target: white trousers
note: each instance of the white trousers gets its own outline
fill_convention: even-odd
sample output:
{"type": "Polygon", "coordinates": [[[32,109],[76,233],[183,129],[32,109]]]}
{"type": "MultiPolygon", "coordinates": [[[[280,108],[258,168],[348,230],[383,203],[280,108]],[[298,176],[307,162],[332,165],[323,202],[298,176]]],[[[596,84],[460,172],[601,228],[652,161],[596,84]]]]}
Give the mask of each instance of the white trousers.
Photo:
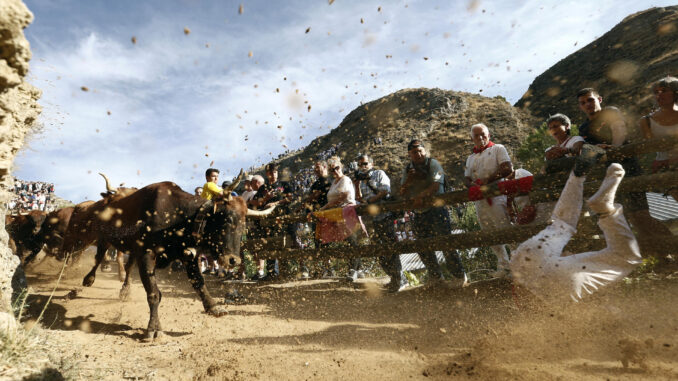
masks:
{"type": "Polygon", "coordinates": [[[584,179],[571,175],[552,214],[553,223],[536,235],[520,245],[513,254],[510,266],[515,282],[525,287],[538,296],[545,299],[557,299],[570,297],[576,301],[582,298],[585,292],[591,294],[601,286],[620,280],[634,270],[641,261],[638,245],[632,232],[624,217],[621,205],[614,203],[614,211],[608,215],[599,218],[598,224],[604,234],[607,245],[606,249],[567,256],[561,256],[564,247],[576,231],[576,226],[582,206],[583,185],[584,179]]]}
{"type": "MultiPolygon", "coordinates": [[[[507,210],[507,201],[506,196],[499,196],[492,198],[492,206],[485,199],[477,201],[474,203],[479,223],[482,229],[501,229],[511,226],[507,210]]],[[[496,245],[491,247],[497,258],[498,264],[498,270],[508,269],[509,265],[509,259],[508,254],[504,245],[496,245]]]]}

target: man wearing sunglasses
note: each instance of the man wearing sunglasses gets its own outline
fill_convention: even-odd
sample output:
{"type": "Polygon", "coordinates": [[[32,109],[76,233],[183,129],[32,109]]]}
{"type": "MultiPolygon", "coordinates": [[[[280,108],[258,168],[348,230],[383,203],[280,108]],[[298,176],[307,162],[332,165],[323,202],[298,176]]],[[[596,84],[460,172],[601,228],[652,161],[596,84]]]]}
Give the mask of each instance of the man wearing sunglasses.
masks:
{"type": "MultiPolygon", "coordinates": [[[[384,171],[373,168],[373,159],[367,155],[360,155],[357,162],[358,168],[355,174],[355,178],[354,182],[356,191],[356,200],[363,204],[377,204],[382,202],[389,198],[391,190],[390,183],[390,179],[384,171]]],[[[373,233],[369,235],[372,237],[372,243],[390,243],[396,241],[393,220],[395,219],[392,213],[387,212],[374,215],[371,217],[373,233]]],[[[386,273],[391,279],[386,288],[391,292],[397,292],[407,286],[407,282],[402,275],[402,267],[398,253],[379,257],[380,264],[386,273]]]]}
{"type": "MultiPolygon", "coordinates": [[[[400,192],[401,197],[411,200],[414,208],[421,208],[425,200],[437,194],[444,193],[445,173],[441,165],[436,159],[428,157],[423,142],[418,139],[414,139],[407,146],[410,162],[405,168],[402,176],[400,192]]],[[[415,238],[421,241],[438,236],[451,234],[451,218],[445,206],[414,210],[412,222],[415,238]]],[[[428,271],[431,284],[438,283],[444,280],[442,270],[435,253],[435,248],[431,248],[418,254],[428,271]]],[[[455,252],[444,253],[448,269],[460,285],[465,285],[467,278],[459,254],[455,252]]]]}
{"type": "MultiPolygon", "coordinates": [[[[270,163],[265,166],[266,179],[266,183],[261,186],[250,202],[251,205],[259,209],[264,209],[272,203],[277,202],[279,206],[277,208],[279,215],[290,214],[289,205],[293,200],[295,191],[292,185],[285,181],[280,181],[278,171],[279,167],[277,163],[270,163]]],[[[295,248],[300,247],[298,238],[296,232],[296,225],[294,224],[271,226],[263,227],[258,220],[254,220],[254,228],[259,231],[262,237],[269,237],[284,234],[289,234],[292,238],[292,243],[295,248]]],[[[279,269],[286,271],[285,265],[278,266],[277,260],[269,259],[266,262],[267,275],[261,280],[265,281],[278,279],[279,274],[279,269]]]]}

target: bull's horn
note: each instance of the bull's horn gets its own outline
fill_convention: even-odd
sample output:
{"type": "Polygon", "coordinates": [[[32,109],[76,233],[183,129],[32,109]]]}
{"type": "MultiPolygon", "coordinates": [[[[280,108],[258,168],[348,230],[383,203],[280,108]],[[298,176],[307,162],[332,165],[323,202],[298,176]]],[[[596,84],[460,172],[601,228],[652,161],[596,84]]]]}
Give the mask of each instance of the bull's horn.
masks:
{"type": "Polygon", "coordinates": [[[116,189],[111,187],[110,182],[106,175],[102,173],[98,173],[104,178],[106,184],[106,188],[107,192],[115,192],[116,190],[116,189]]]}
{"type": "Polygon", "coordinates": [[[268,208],[264,210],[258,211],[260,210],[252,210],[248,208],[247,212],[247,216],[252,217],[265,217],[271,214],[274,209],[275,209],[276,205],[273,205],[268,208]]]}
{"type": "Polygon", "coordinates": [[[234,180],[232,184],[228,186],[223,190],[224,194],[229,194],[237,187],[244,176],[245,175],[243,169],[241,168],[240,172],[236,179],[234,180]]]}

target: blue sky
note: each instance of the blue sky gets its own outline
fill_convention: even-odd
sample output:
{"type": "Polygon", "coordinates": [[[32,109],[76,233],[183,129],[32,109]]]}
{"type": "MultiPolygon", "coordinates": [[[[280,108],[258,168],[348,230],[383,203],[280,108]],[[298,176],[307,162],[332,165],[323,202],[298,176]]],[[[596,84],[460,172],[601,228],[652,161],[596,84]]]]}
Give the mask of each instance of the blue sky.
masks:
{"type": "Polygon", "coordinates": [[[173,180],[188,191],[204,183],[204,171],[211,165],[222,170],[222,178],[235,176],[240,168],[263,164],[285,150],[301,148],[338,125],[346,114],[361,104],[404,88],[431,87],[505,97],[514,104],[538,74],[609,30],[629,14],[655,6],[672,5],[667,1],[600,0],[593,2],[569,1],[392,1],[342,0],[330,1],[118,0],[24,0],[36,19],[25,31],[34,53],[28,80],[43,91],[42,132],[32,135],[15,162],[15,175],[21,179],[55,182],[57,194],[75,202],[97,198],[104,185],[97,172],[105,172],[115,184],[140,187],[158,181],[173,180]]]}

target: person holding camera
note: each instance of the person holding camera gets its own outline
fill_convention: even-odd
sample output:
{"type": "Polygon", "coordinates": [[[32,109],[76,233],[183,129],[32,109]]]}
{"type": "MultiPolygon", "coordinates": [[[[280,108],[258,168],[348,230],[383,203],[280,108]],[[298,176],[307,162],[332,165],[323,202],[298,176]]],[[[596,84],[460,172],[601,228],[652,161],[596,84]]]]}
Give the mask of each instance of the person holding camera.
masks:
{"type": "MultiPolygon", "coordinates": [[[[373,168],[373,159],[367,155],[364,154],[359,156],[357,162],[358,168],[355,173],[355,178],[354,183],[356,191],[356,200],[362,204],[378,204],[388,200],[391,192],[390,179],[384,171],[373,168]]],[[[396,242],[393,220],[394,220],[393,214],[389,212],[385,212],[371,216],[373,233],[372,231],[373,243],[379,244],[396,242]]],[[[398,292],[408,284],[402,275],[402,266],[400,261],[399,254],[395,253],[390,255],[381,256],[378,258],[380,264],[386,273],[391,279],[386,288],[392,292],[398,292]]]]}
{"type": "MultiPolygon", "coordinates": [[[[407,200],[411,200],[413,208],[420,208],[413,212],[412,222],[414,234],[417,240],[425,241],[428,239],[451,234],[452,222],[448,209],[443,206],[421,209],[426,199],[445,192],[445,179],[446,175],[440,163],[435,159],[428,156],[422,140],[414,139],[407,146],[408,154],[410,161],[404,169],[401,182],[400,196],[407,200]]],[[[420,258],[428,270],[431,284],[439,283],[445,279],[437,259],[434,247],[418,252],[420,258]]],[[[448,269],[459,285],[465,285],[468,280],[459,255],[455,250],[444,253],[448,269]]]]}

